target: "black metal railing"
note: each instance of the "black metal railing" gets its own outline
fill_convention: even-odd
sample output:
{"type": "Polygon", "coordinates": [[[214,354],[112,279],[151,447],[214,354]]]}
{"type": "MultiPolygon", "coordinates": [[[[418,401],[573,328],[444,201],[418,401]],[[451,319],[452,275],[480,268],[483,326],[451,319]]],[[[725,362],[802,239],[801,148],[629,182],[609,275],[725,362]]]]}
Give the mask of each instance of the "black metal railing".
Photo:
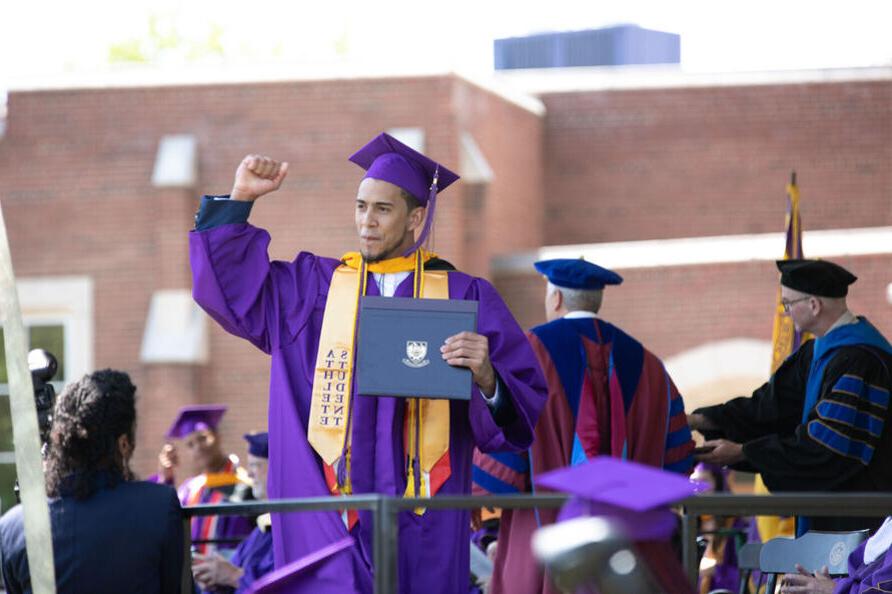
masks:
{"type": "MultiPolygon", "coordinates": [[[[373,535],[374,581],[376,594],[391,594],[397,591],[398,512],[419,507],[430,509],[474,509],[485,507],[508,509],[559,508],[568,498],[561,494],[534,495],[440,496],[432,498],[404,498],[371,494],[340,497],[323,497],[190,506],[183,509],[185,534],[184,553],[188,561],[191,547],[190,522],[193,516],[228,515],[258,515],[262,513],[345,510],[370,510],[374,518],[373,535]]],[[[698,517],[702,515],[738,516],[777,515],[876,517],[892,515],[892,493],[787,493],[768,495],[703,494],[686,499],[677,504],[682,517],[683,561],[686,572],[692,583],[696,583],[699,566],[696,544],[698,517]]],[[[191,570],[188,562],[184,566],[184,592],[191,591],[191,570]]]]}

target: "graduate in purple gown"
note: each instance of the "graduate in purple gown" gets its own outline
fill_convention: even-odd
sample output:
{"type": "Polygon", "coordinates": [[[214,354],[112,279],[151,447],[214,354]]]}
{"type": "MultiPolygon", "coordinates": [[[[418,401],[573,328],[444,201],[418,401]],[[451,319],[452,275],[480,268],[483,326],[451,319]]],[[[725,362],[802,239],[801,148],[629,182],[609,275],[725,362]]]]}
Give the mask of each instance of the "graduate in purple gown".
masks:
{"type": "MultiPolygon", "coordinates": [[[[272,570],[274,566],[270,514],[264,514],[257,518],[257,526],[242,543],[238,546],[229,561],[217,553],[206,555],[193,554],[192,563],[193,577],[202,589],[215,592],[232,592],[242,594],[258,579],[272,570]]],[[[265,431],[243,435],[249,445],[246,468],[251,482],[251,494],[255,500],[266,500],[266,485],[268,462],[268,435],[265,431]]]]}
{"type": "MultiPolygon", "coordinates": [[[[265,157],[247,156],[239,166],[231,195],[204,198],[189,240],[195,299],[222,327],[271,355],[269,418],[270,458],[269,490],[271,499],[361,493],[416,496],[469,493],[473,446],[485,451],[526,449],[546,394],[545,383],[528,341],[494,288],[487,281],[464,274],[421,247],[430,230],[438,192],[459,178],[453,172],[383,133],[350,158],[366,171],[353,205],[360,250],[336,260],[301,251],[291,262],[270,262],[267,252],[269,233],[246,222],[254,200],[280,187],[289,166],[265,157]],[[355,393],[354,366],[358,295],[410,298],[417,297],[475,300],[479,303],[477,332],[462,332],[429,349],[451,365],[469,368],[474,382],[470,401],[360,396],[355,393]]],[[[319,570],[312,592],[368,592],[372,591],[372,513],[307,512],[273,515],[274,550],[277,568],[352,534],[357,544],[319,570]]],[[[399,592],[464,592],[469,585],[469,512],[418,510],[403,512],[399,518],[399,592]]]]}
{"type": "MultiPolygon", "coordinates": [[[[167,439],[181,439],[183,447],[194,466],[200,470],[199,474],[185,480],[177,489],[181,503],[185,506],[221,503],[227,501],[237,487],[245,482],[247,475],[238,466],[236,457],[223,455],[216,429],[227,407],[220,405],[195,405],[182,408],[166,435],[167,439]]],[[[192,539],[195,551],[201,554],[208,554],[215,550],[232,551],[252,530],[252,520],[237,516],[202,516],[192,518],[192,539]]],[[[163,467],[160,475],[165,482],[173,483],[172,468],[170,474],[166,476],[163,467]]]]}
{"type": "MultiPolygon", "coordinates": [[[[660,359],[619,328],[598,317],[605,287],[623,282],[617,273],[581,259],[559,259],[536,262],[534,267],[549,280],[544,302],[548,323],[533,328],[528,336],[548,382],[549,398],[535,429],[535,439],[528,453],[474,454],[474,493],[506,494],[533,490],[532,481],[541,473],[580,463],[597,456],[613,456],[684,474],[691,470],[693,445],[682,398],[660,359]]],[[[555,591],[533,559],[529,541],[535,528],[555,522],[556,510],[516,510],[502,511],[492,587],[493,594],[541,594],[555,591]]]]}

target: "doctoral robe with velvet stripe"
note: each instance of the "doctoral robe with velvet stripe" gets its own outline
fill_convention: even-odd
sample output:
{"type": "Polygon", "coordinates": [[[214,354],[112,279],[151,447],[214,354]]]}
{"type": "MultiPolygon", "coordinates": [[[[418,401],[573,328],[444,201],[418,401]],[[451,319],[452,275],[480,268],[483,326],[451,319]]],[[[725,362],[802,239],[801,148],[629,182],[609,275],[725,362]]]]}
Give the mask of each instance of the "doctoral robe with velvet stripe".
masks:
{"type": "MultiPolygon", "coordinates": [[[[199,553],[206,554],[213,550],[227,550],[231,551],[237,547],[240,541],[251,533],[254,521],[247,517],[227,515],[229,516],[194,516],[191,521],[191,536],[194,546],[199,553]],[[208,540],[221,540],[227,542],[213,543],[201,543],[208,540]]],[[[237,466],[228,458],[224,468],[220,473],[202,474],[189,478],[181,484],[177,491],[182,505],[186,506],[224,503],[228,502],[238,484],[243,483],[236,472],[237,466]]]]}
{"type": "MultiPolygon", "coordinates": [[[[612,455],[675,472],[688,473],[692,466],[693,443],[685,414],[683,401],[661,361],[636,340],[614,325],[597,318],[562,318],[531,329],[529,338],[547,380],[550,396],[535,428],[535,438],[528,455],[511,453],[475,454],[474,493],[508,493],[530,491],[530,465],[533,476],[599,455],[612,455]]],[[[503,510],[493,580],[493,592],[528,594],[553,591],[531,554],[529,544],[532,533],[538,526],[554,522],[558,510],[503,510]]]]}
{"type": "MultiPolygon", "coordinates": [[[[225,330],[246,339],[271,356],[269,415],[270,461],[268,485],[270,499],[329,495],[318,456],[306,439],[314,367],[325,306],[332,275],[340,261],[300,252],[292,262],[268,261],[269,233],[245,223],[235,223],[218,213],[211,218],[227,223],[206,228],[200,213],[197,229],[189,235],[195,299],[225,330]]],[[[450,444],[451,476],[439,490],[439,494],[469,494],[473,446],[485,451],[526,449],[532,440],[533,427],[546,397],[544,380],[528,341],[494,288],[484,280],[455,271],[448,272],[449,297],[479,301],[478,332],[488,338],[492,365],[499,376],[501,395],[508,400],[510,413],[498,422],[476,387],[469,402],[450,402],[450,444]]],[[[469,582],[470,513],[463,511],[428,511],[422,517],[408,511],[399,515],[399,591],[429,594],[466,592],[469,582]]],[[[398,398],[356,397],[352,398],[352,454],[351,477],[354,493],[404,494],[406,485],[405,451],[402,438],[406,401],[398,398]]],[[[273,514],[274,551],[277,568],[343,538],[348,532],[338,512],[273,514]]],[[[348,555],[341,555],[319,571],[312,593],[372,592],[372,514],[363,510],[353,531],[357,544],[348,555]]],[[[413,274],[398,286],[395,298],[412,297],[413,274]]],[[[370,274],[367,295],[378,295],[377,286],[370,274]]],[[[202,208],[229,208],[224,204],[202,208]]]]}
{"type": "MultiPolygon", "coordinates": [[[[760,473],[770,491],[887,491],[892,489],[892,434],[889,427],[892,357],[876,348],[853,345],[840,347],[834,351],[824,371],[818,400],[802,424],[806,386],[814,350],[814,341],[807,341],[782,364],[768,382],[753,392],[752,396],[735,398],[723,404],[696,410],[721,429],[703,432],[709,438],[723,437],[743,445],[745,460],[739,467],[760,473]]],[[[877,527],[881,520],[876,518],[810,517],[812,530],[850,530],[877,527]]]]}

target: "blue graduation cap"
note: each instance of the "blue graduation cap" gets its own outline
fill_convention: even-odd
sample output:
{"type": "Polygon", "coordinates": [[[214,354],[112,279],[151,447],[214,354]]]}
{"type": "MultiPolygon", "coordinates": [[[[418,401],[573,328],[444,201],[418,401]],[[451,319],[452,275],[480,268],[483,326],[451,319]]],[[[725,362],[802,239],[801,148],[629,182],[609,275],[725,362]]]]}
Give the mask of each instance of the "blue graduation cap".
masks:
{"type": "Polygon", "coordinates": [[[253,433],[246,434],[242,436],[248,443],[248,450],[251,455],[269,459],[268,432],[255,432],[253,433]]]}
{"type": "Polygon", "coordinates": [[[166,434],[166,438],[183,438],[196,431],[209,429],[215,431],[227,409],[225,405],[196,405],[183,407],[166,434]]]}
{"type": "Polygon", "coordinates": [[[578,259],[558,259],[544,260],[534,263],[535,269],[546,277],[552,285],[565,288],[595,290],[603,289],[605,285],[618,285],[623,282],[623,278],[614,272],[580,258],[578,259]]]}

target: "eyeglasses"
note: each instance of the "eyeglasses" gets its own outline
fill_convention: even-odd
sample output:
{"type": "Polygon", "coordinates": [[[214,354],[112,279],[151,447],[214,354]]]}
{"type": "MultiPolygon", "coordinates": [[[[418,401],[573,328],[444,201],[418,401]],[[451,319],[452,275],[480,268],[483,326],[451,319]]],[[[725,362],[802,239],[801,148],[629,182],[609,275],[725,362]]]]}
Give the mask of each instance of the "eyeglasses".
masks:
{"type": "Polygon", "coordinates": [[[811,299],[811,296],[806,296],[804,297],[788,301],[782,299],[781,304],[784,312],[787,313],[791,312],[792,307],[795,303],[811,299]]]}

